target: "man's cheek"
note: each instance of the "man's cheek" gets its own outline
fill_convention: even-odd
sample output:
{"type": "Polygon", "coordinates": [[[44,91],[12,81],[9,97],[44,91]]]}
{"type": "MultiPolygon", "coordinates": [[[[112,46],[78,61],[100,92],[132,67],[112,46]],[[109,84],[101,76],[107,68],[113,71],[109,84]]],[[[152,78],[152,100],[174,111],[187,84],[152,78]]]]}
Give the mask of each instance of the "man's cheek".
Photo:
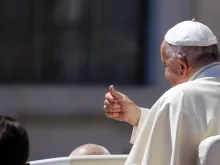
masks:
{"type": "Polygon", "coordinates": [[[178,66],[173,66],[169,68],[169,72],[170,72],[174,75],[178,77],[182,76],[181,75],[181,74],[180,70],[178,66]]]}
{"type": "Polygon", "coordinates": [[[165,72],[165,77],[171,84],[175,84],[179,77],[177,73],[173,72],[169,69],[166,69],[165,72]]]}
{"type": "Polygon", "coordinates": [[[171,72],[167,69],[165,71],[165,77],[168,81],[172,81],[172,76],[171,72]]]}

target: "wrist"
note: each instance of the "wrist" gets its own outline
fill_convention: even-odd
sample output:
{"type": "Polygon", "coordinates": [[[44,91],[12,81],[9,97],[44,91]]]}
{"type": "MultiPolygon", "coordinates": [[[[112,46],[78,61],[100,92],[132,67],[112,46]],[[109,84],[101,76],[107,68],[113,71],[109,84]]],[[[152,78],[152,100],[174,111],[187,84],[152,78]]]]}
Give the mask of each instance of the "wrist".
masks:
{"type": "Polygon", "coordinates": [[[137,106],[136,107],[136,114],[134,116],[134,120],[130,122],[131,125],[135,127],[139,126],[138,125],[141,114],[141,107],[137,106]]]}

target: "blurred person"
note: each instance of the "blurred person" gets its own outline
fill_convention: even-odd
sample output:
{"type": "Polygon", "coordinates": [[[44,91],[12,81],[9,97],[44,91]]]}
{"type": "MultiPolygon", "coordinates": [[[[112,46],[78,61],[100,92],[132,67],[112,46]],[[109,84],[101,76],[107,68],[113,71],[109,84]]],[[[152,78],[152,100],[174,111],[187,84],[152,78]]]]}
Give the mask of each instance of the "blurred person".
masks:
{"type": "Polygon", "coordinates": [[[216,37],[213,33],[207,26],[196,21],[191,21],[185,21],[178,24],[173,27],[167,32],[161,45],[161,59],[165,67],[165,76],[172,86],[172,88],[163,94],[153,106],[151,109],[142,108],[137,105],[127,96],[115,90],[113,85],[110,86],[109,91],[105,96],[104,109],[106,116],[113,119],[126,122],[134,126],[131,139],[131,143],[135,143],[129,155],[125,165],[130,165],[134,164],[139,165],[195,165],[199,143],[204,139],[208,137],[220,134],[220,68],[218,44],[216,37]]]}
{"type": "Polygon", "coordinates": [[[70,155],[70,156],[74,156],[89,155],[110,155],[110,153],[107,149],[102,146],[95,144],[85,144],[83,145],[82,145],[73,150],[73,151],[70,155]]]}
{"type": "Polygon", "coordinates": [[[25,165],[27,161],[29,154],[29,144],[28,135],[25,129],[14,119],[10,117],[4,116],[0,116],[0,164],[3,165],[25,165]]]}

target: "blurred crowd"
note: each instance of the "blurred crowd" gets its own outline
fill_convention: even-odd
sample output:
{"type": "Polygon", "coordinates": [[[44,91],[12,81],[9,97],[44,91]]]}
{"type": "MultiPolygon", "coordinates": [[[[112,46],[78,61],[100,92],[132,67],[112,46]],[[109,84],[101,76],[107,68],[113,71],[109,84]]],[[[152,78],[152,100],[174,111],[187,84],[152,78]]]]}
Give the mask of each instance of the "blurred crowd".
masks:
{"type": "MultiPolygon", "coordinates": [[[[30,149],[28,134],[26,130],[18,121],[13,118],[6,116],[0,116],[0,156],[1,154],[0,160],[0,164],[9,165],[23,165],[27,164],[29,153],[29,147],[30,149]]],[[[102,146],[95,144],[85,144],[78,147],[71,152],[70,156],[94,155],[110,155],[110,153],[107,149],[102,146]]]]}

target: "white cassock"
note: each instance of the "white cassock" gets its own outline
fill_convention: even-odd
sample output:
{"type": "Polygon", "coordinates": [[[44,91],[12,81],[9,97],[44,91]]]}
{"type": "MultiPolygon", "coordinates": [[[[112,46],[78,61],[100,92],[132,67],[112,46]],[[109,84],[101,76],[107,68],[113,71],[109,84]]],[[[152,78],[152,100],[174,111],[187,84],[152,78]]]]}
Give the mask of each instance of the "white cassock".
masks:
{"type": "Polygon", "coordinates": [[[216,62],[202,68],[193,75],[188,82],[181,84],[170,89],[155,103],[151,109],[142,109],[138,127],[133,130],[131,141],[134,144],[132,149],[125,164],[130,165],[134,164],[141,165],[196,165],[196,157],[199,143],[207,137],[220,134],[220,63],[216,62]]]}

